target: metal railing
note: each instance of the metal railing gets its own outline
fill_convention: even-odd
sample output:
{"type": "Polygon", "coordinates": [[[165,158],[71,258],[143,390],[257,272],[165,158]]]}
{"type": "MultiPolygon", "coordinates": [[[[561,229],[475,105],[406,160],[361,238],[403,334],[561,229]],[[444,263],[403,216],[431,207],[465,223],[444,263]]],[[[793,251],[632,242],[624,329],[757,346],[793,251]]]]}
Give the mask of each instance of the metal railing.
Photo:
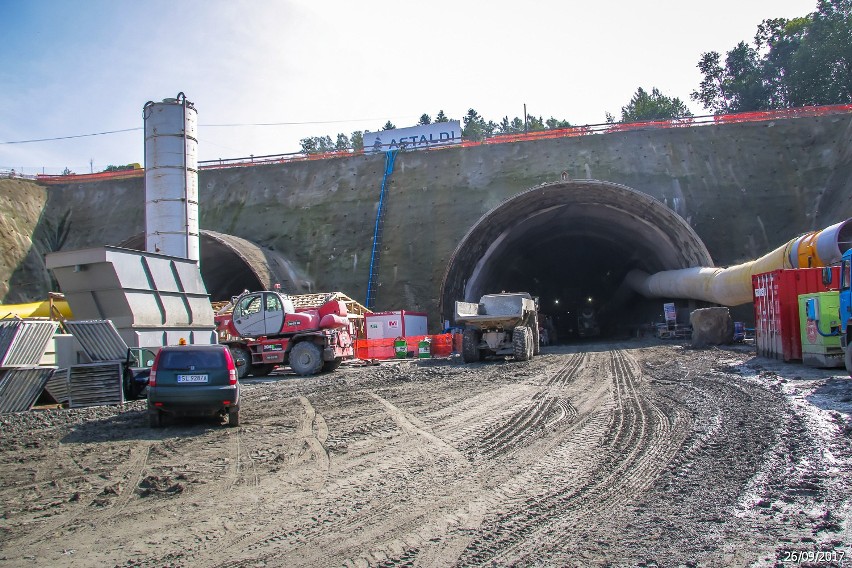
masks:
{"type": "MultiPolygon", "coordinates": [[[[720,115],[709,115],[657,121],[626,123],[604,123],[526,132],[496,134],[479,141],[461,140],[457,143],[423,149],[427,151],[439,151],[451,148],[586,136],[642,130],[675,129],[742,123],[761,122],[783,119],[824,116],[852,113],[852,104],[844,105],[815,106],[720,115]]],[[[198,161],[201,170],[254,166],[351,157],[364,154],[364,150],[347,149],[318,153],[307,153],[301,152],[198,161]]],[[[39,174],[34,178],[41,183],[57,184],[111,180],[139,177],[145,174],[143,169],[88,174],[56,175],[39,174]]],[[[385,145],[384,151],[402,149],[391,145],[385,145]]],[[[26,179],[33,179],[33,176],[19,176],[26,179]]]]}

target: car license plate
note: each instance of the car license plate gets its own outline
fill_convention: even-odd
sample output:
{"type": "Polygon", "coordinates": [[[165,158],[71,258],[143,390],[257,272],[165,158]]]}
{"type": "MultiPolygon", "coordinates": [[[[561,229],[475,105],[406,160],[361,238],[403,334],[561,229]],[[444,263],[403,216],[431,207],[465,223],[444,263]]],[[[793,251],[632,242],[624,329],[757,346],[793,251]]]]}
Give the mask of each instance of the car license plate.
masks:
{"type": "Polygon", "coordinates": [[[194,374],[192,375],[177,375],[177,383],[204,383],[208,382],[208,375],[194,374]]]}

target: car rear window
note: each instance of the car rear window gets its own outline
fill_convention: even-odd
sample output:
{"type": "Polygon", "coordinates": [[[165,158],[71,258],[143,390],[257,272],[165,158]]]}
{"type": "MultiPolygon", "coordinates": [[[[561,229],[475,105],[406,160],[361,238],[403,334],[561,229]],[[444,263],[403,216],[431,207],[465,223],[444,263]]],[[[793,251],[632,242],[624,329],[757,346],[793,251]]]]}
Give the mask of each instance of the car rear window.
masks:
{"type": "Polygon", "coordinates": [[[226,363],[223,350],[187,350],[185,351],[173,350],[162,351],[158,365],[160,369],[167,370],[171,370],[213,368],[224,368],[226,363]]]}

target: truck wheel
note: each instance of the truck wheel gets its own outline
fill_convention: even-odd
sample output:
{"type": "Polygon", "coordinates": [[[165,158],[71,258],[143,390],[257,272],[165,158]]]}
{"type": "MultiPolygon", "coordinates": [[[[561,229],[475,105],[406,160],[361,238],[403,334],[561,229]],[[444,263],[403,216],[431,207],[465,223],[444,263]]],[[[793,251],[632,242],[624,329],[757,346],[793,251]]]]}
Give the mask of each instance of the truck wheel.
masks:
{"type": "Polygon", "coordinates": [[[480,341],[478,332],[472,329],[468,329],[463,331],[462,344],[462,358],[465,363],[471,363],[481,361],[481,355],[479,349],[479,343],[480,341]]]}
{"type": "Polygon", "coordinates": [[[533,342],[533,355],[540,355],[540,333],[538,327],[538,325],[534,323],[533,332],[534,339],[533,342]]]}
{"type": "Polygon", "coordinates": [[[250,366],[250,374],[255,377],[263,377],[267,376],[272,372],[275,367],[275,364],[255,364],[250,366]]]}
{"type": "Polygon", "coordinates": [[[293,347],[289,355],[289,364],[293,371],[300,375],[312,375],[316,374],[321,370],[323,365],[322,352],[319,346],[309,341],[301,341],[293,347]]]}
{"type": "Polygon", "coordinates": [[[337,369],[341,365],[343,361],[343,357],[339,357],[329,361],[324,361],[322,368],[322,372],[331,372],[337,369]]]}
{"type": "Polygon", "coordinates": [[[845,355],[845,366],[847,371],[852,378],[852,344],[847,344],[845,355]]]}
{"type": "Polygon", "coordinates": [[[514,329],[513,336],[513,353],[516,360],[521,361],[526,361],[531,358],[532,350],[532,334],[530,328],[523,326],[519,326],[514,329]]]}
{"type": "Polygon", "coordinates": [[[244,348],[235,346],[231,346],[230,349],[232,357],[236,365],[237,375],[240,380],[244,378],[248,375],[251,368],[251,356],[248,350],[244,348]],[[242,360],[242,365],[237,363],[242,360]]]}

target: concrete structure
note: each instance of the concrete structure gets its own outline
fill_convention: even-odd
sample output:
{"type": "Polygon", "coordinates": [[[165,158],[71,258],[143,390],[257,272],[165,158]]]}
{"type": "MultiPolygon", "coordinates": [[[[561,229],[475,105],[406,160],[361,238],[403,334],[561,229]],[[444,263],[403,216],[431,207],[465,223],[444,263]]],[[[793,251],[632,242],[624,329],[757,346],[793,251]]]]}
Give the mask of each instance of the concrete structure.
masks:
{"type": "MultiPolygon", "coordinates": [[[[439,327],[441,304],[447,316],[447,299],[481,291],[526,290],[541,297],[544,312],[569,322],[569,313],[587,301],[606,316],[606,306],[622,306],[609,312],[643,321],[662,317],[662,300],[641,300],[626,296],[619,283],[633,267],[650,272],[706,264],[725,266],[757,258],[798,234],[822,228],[852,216],[852,113],[669,129],[633,130],[606,134],[398,154],[389,186],[376,308],[382,310],[403,309],[429,312],[431,327],[439,327]],[[464,241],[485,253],[494,245],[486,261],[459,245],[464,241]]],[[[281,255],[319,290],[342,290],[356,298],[365,297],[376,209],[385,159],[377,155],[200,171],[201,228],[241,238],[281,255]]],[[[63,220],[62,250],[122,242],[143,231],[143,192],[141,179],[52,186],[32,239],[36,243],[54,234],[63,220]]],[[[733,318],[749,319],[749,309],[733,318]]],[[[229,296],[223,288],[214,300],[229,296]]]]}

